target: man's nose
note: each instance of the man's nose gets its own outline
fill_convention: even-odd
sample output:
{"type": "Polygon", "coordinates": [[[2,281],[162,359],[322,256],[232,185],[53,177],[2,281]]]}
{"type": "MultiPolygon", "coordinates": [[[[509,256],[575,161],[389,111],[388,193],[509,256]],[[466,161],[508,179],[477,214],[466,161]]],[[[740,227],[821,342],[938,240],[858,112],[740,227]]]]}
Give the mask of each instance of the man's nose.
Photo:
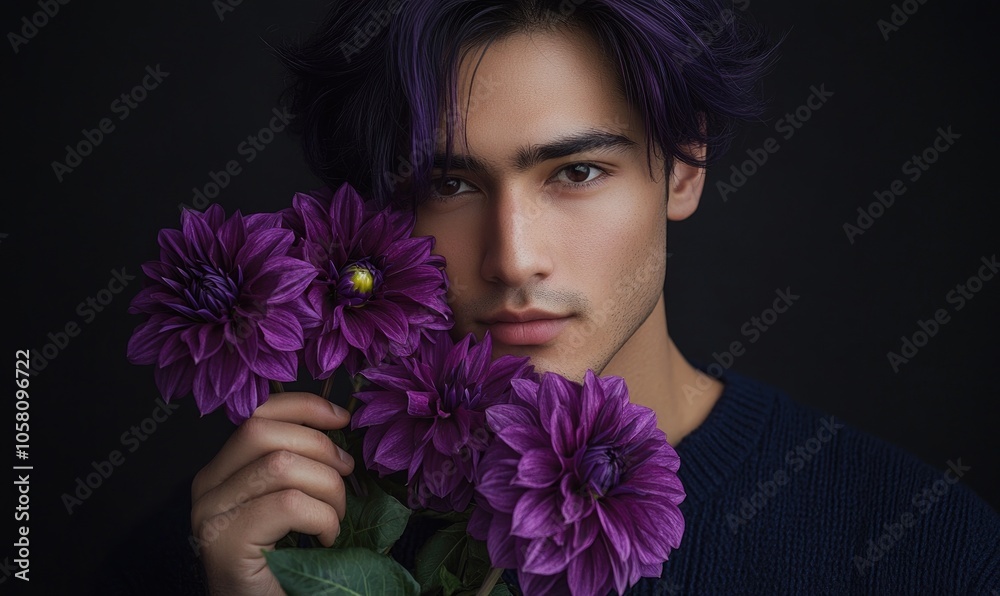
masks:
{"type": "Polygon", "coordinates": [[[484,231],[485,249],[481,270],[482,279],[514,288],[519,288],[547,277],[552,271],[552,256],[549,250],[555,240],[550,231],[546,233],[546,226],[551,224],[545,208],[545,199],[535,192],[505,186],[490,202],[490,209],[484,231]]]}

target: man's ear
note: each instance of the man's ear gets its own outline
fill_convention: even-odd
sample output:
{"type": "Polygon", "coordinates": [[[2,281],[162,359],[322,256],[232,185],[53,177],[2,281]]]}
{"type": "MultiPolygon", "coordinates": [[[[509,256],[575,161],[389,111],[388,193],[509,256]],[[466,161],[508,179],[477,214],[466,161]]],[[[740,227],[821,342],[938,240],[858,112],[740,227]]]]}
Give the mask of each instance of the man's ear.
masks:
{"type": "MultiPolygon", "coordinates": [[[[675,159],[667,183],[668,190],[667,219],[671,221],[678,221],[683,220],[692,215],[697,208],[704,187],[706,170],[702,168],[694,167],[675,159]]],[[[700,144],[688,148],[689,154],[700,160],[704,160],[706,152],[705,144],[700,144]]]]}

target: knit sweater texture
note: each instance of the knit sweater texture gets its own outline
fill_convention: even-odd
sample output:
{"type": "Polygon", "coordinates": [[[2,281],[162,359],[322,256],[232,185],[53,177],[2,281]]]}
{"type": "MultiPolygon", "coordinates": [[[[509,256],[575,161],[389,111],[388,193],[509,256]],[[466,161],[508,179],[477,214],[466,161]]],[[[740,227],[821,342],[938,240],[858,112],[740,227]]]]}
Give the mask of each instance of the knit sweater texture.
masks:
{"type": "MultiPolygon", "coordinates": [[[[681,461],[679,475],[687,495],[681,507],[685,522],[683,540],[664,565],[661,578],[644,578],[626,593],[638,595],[713,594],[1000,594],[1000,515],[964,485],[965,475],[996,473],[972,468],[958,456],[933,468],[904,451],[792,399],[780,390],[727,369],[720,377],[725,389],[704,422],[675,446],[681,461]]],[[[108,569],[112,584],[99,587],[101,594],[205,594],[201,565],[190,543],[190,492],[183,490],[164,511],[154,513],[109,559],[108,569]]],[[[421,540],[410,534],[396,549],[403,562],[409,562],[421,540]]],[[[700,370],[707,371],[705,362],[691,361],[700,370]]]]}

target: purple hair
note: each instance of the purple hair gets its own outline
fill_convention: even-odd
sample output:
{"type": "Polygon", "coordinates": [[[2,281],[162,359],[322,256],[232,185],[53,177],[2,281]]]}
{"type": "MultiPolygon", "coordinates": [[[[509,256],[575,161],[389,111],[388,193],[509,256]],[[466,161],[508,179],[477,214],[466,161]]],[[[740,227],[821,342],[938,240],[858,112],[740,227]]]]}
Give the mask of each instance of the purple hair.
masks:
{"type": "Polygon", "coordinates": [[[447,159],[452,155],[454,117],[459,103],[455,84],[458,64],[472,48],[484,47],[513,33],[574,26],[591,34],[614,67],[627,102],[643,116],[649,149],[661,148],[668,170],[674,160],[706,168],[727,150],[739,122],[758,118],[764,107],[754,88],[773,62],[774,48],[762,33],[720,0],[379,0],[369,1],[347,0],[334,2],[323,25],[306,44],[276,50],[293,77],[284,97],[294,117],[292,129],[300,133],[306,159],[315,174],[334,189],[345,181],[381,204],[424,196],[430,186],[433,153],[439,135],[445,138],[447,159]],[[705,143],[708,155],[702,160],[687,152],[688,145],[705,143]],[[438,123],[445,106],[450,114],[445,131],[439,131],[438,123]]]}

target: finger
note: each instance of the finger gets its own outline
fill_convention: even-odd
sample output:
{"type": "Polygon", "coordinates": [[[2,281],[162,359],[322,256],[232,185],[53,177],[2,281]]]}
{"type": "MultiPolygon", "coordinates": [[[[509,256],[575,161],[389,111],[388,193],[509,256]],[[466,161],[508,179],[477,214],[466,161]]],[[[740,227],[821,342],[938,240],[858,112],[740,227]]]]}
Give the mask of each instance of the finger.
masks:
{"type": "Polygon", "coordinates": [[[270,549],[291,530],[317,536],[323,546],[331,546],[340,532],[340,522],[336,510],[328,504],[295,489],[287,489],[274,493],[270,493],[249,501],[241,506],[208,518],[195,529],[199,546],[208,558],[215,560],[224,557],[234,563],[236,559],[258,559],[262,557],[260,549],[270,549]]]}
{"type": "Polygon", "coordinates": [[[350,454],[340,448],[323,432],[293,423],[252,416],[236,430],[216,456],[196,474],[192,487],[192,502],[197,501],[208,491],[220,484],[243,467],[273,451],[290,451],[331,467],[345,475],[353,472],[354,462],[350,454]]]}
{"type": "Polygon", "coordinates": [[[285,392],[270,395],[266,402],[257,408],[251,417],[260,417],[299,424],[322,430],[343,428],[350,422],[350,415],[347,410],[315,394],[303,392],[285,392]]]}
{"type": "Polygon", "coordinates": [[[343,477],[334,469],[316,461],[288,451],[274,451],[239,470],[223,483],[204,494],[192,507],[192,528],[198,527],[207,519],[242,506],[263,495],[289,489],[297,489],[316,499],[327,503],[334,507],[341,519],[346,514],[346,499],[343,477]]]}

